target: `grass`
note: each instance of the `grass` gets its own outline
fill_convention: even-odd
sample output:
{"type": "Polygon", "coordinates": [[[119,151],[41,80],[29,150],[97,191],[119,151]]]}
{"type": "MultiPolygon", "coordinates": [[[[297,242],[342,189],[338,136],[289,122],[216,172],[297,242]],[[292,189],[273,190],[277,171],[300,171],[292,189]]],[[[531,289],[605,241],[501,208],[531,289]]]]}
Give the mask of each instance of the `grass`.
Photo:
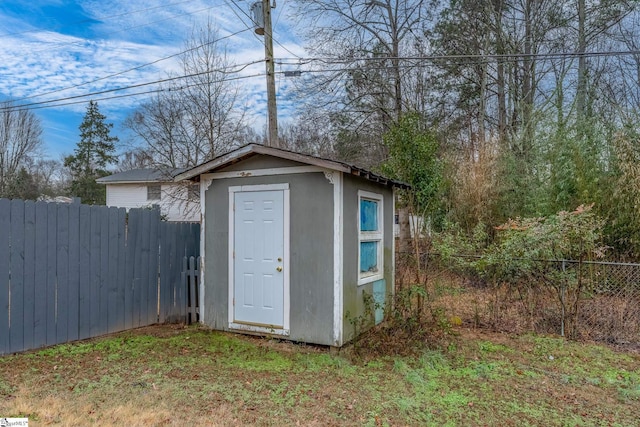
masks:
{"type": "Polygon", "coordinates": [[[510,336],[464,329],[441,350],[424,350],[417,356],[368,355],[366,359],[352,357],[348,348],[336,355],[321,347],[216,332],[197,327],[183,328],[159,326],[73,344],[60,345],[31,353],[0,357],[0,417],[29,417],[31,425],[247,425],[436,425],[441,426],[528,425],[635,426],[640,408],[640,355],[618,352],[603,346],[571,342],[553,337],[534,335],[510,336]]]}

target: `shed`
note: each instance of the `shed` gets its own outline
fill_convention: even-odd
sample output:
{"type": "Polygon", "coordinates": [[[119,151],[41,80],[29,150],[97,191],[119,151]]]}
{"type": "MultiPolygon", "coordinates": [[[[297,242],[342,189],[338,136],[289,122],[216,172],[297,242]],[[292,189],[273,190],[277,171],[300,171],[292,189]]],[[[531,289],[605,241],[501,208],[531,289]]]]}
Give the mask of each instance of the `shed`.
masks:
{"type": "Polygon", "coordinates": [[[369,325],[382,321],[383,309],[394,293],[394,190],[409,185],[386,178],[350,164],[251,143],[179,174],[174,179],[200,181],[201,219],[201,244],[200,320],[213,329],[278,336],[295,341],[340,347],[354,337],[354,324],[364,318],[369,325]]]}

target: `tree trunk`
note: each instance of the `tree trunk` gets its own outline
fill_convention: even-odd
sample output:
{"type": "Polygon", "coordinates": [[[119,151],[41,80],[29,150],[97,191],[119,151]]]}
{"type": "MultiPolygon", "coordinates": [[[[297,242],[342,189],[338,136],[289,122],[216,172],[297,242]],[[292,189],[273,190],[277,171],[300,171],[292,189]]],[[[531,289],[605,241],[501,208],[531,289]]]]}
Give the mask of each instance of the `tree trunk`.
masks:
{"type": "MultiPolygon", "coordinates": [[[[498,133],[500,142],[503,143],[507,140],[507,115],[505,81],[505,68],[503,59],[498,56],[496,67],[496,85],[498,109],[498,133]]],[[[501,0],[494,2],[494,22],[496,45],[496,53],[504,56],[505,52],[502,30],[503,32],[503,10],[504,4],[501,0]]]]}
{"type": "Polygon", "coordinates": [[[586,30],[585,28],[586,12],[585,0],[578,0],[578,71],[578,75],[576,99],[576,106],[578,122],[579,123],[585,118],[586,106],[586,78],[586,59],[585,55],[586,49],[586,30]]]}
{"type": "Polygon", "coordinates": [[[523,134],[522,149],[524,156],[525,164],[530,166],[531,157],[530,159],[533,142],[533,129],[532,116],[533,111],[534,73],[533,74],[534,62],[532,56],[533,50],[532,19],[532,2],[535,0],[526,0],[524,15],[525,22],[524,59],[523,57],[522,112],[522,118],[523,134]]]}
{"type": "Polygon", "coordinates": [[[399,220],[399,253],[412,253],[412,243],[410,226],[409,207],[403,207],[398,210],[399,220]]]}

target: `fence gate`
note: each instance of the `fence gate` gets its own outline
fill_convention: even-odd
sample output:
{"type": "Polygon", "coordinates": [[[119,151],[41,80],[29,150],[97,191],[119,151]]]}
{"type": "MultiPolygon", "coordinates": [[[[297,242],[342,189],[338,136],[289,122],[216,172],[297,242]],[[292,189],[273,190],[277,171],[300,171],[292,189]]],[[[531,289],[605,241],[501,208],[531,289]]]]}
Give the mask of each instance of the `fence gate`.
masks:
{"type": "Polygon", "coordinates": [[[192,256],[188,258],[186,256],[183,261],[183,279],[181,282],[181,288],[185,290],[187,294],[186,301],[186,318],[184,323],[190,324],[199,322],[199,275],[200,257],[196,258],[192,256]]]}

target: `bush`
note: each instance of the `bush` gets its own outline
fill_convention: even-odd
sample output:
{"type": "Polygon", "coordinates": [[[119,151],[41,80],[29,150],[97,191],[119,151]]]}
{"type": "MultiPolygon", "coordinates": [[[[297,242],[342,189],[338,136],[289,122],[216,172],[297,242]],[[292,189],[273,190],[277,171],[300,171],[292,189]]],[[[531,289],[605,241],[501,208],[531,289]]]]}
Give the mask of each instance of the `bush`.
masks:
{"type": "Polygon", "coordinates": [[[492,244],[483,246],[487,236],[477,229],[473,237],[467,238],[456,231],[440,236],[434,246],[444,259],[457,260],[452,265],[463,271],[472,271],[495,286],[508,285],[517,289],[526,308],[526,298],[539,287],[544,287],[555,292],[559,306],[561,333],[566,332],[568,336],[575,336],[581,297],[589,290],[589,282],[583,273],[582,262],[604,257],[605,247],[601,245],[604,223],[592,211],[592,205],[586,206],[582,205],[572,212],[563,211],[551,216],[538,218],[528,218],[511,220],[495,228],[496,238],[492,244]],[[562,260],[573,260],[577,262],[577,267],[567,271],[562,260]],[[475,250],[476,258],[459,257],[460,251],[467,254],[475,250]]]}

